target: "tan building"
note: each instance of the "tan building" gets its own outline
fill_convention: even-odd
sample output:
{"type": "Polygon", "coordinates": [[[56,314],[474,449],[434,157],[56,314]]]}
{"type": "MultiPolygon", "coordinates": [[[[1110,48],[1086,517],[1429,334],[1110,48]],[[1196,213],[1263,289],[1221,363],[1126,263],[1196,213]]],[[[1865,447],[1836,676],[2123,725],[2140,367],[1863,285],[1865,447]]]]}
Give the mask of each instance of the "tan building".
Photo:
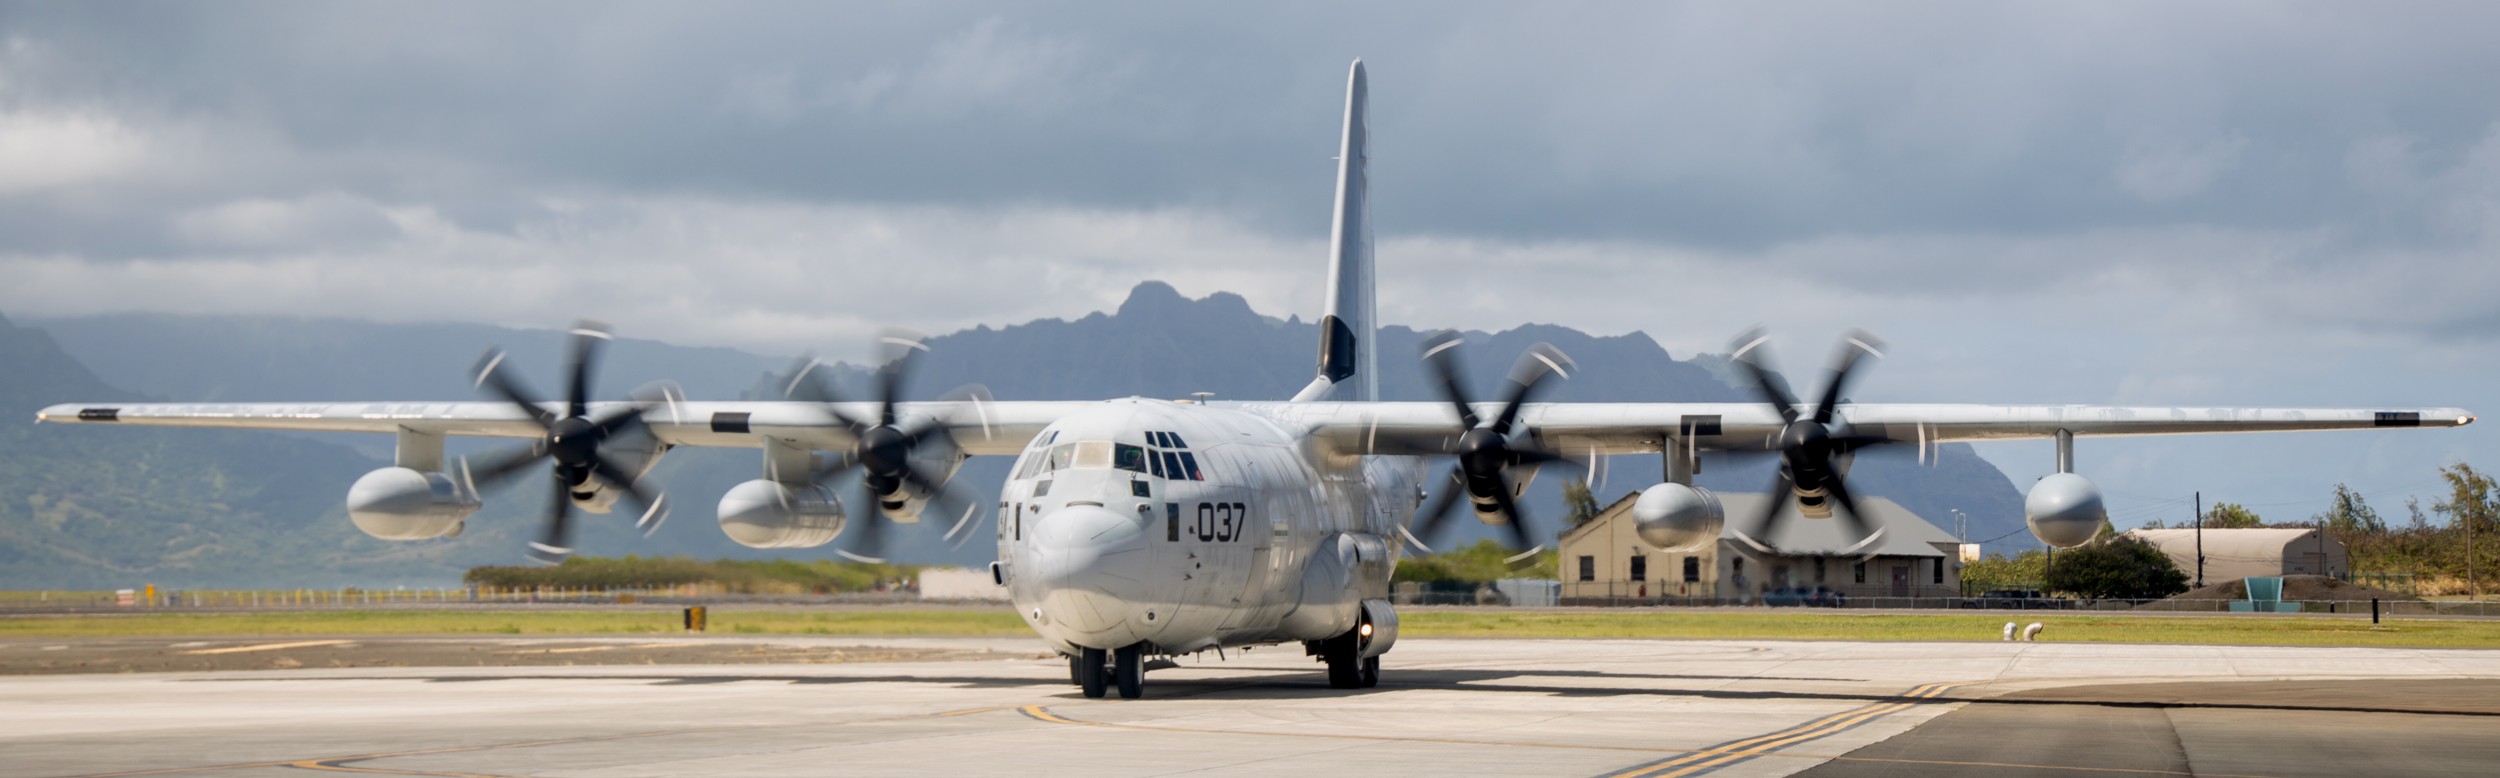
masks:
{"type": "Polygon", "coordinates": [[[1959,597],[1957,539],[1886,498],[1860,498],[1859,503],[1883,529],[1883,538],[1867,554],[1845,556],[1840,553],[1856,542],[1840,521],[1801,518],[1790,504],[1772,545],[1783,553],[1769,554],[1738,539],[1732,531],[1760,514],[1766,494],[1718,494],[1729,521],[1716,545],[1696,553],[1672,553],[1653,550],[1638,539],[1630,512],[1637,493],[1616,500],[1589,522],[1564,532],[1559,541],[1563,605],[1609,602],[1676,604],[1741,604],[1759,602],[1764,594],[1781,588],[1828,589],[1854,599],[1959,597]]]}
{"type": "MultiPolygon", "coordinates": [[[[2289,575],[2349,576],[2350,570],[2346,546],[2317,529],[2286,528],[2203,529],[2204,581],[2207,585],[2248,577],[2269,577],[2289,575]]],[[[2194,583],[2197,573],[2197,529],[2134,529],[2122,534],[2139,538],[2162,550],[2194,583]]]]}

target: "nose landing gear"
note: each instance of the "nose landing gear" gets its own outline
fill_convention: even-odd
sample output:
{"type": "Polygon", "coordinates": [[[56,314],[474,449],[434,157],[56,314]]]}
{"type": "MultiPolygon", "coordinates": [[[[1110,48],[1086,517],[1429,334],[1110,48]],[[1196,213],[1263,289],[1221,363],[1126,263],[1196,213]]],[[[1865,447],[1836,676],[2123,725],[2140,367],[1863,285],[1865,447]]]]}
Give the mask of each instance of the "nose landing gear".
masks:
{"type": "Polygon", "coordinates": [[[1122,699],[1137,699],[1142,697],[1143,664],[1142,643],[1132,645],[1109,651],[1099,648],[1083,648],[1078,655],[1069,657],[1072,682],[1080,687],[1086,698],[1103,698],[1110,687],[1116,687],[1122,699]]]}

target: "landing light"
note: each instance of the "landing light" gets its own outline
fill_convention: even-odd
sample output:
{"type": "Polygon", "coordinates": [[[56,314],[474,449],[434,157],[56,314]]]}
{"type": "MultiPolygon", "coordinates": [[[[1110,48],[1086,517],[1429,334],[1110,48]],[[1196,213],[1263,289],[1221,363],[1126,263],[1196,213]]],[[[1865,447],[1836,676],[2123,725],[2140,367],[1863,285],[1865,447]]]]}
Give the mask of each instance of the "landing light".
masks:
{"type": "Polygon", "coordinates": [[[1373,635],[1374,628],[1372,624],[1365,623],[1358,626],[1358,631],[1361,636],[1367,638],[1373,635]]]}
{"type": "Polygon", "coordinates": [[[2468,425],[2474,421],[2476,417],[2469,415],[2458,417],[2457,424],[2460,426],[2468,425]]]}

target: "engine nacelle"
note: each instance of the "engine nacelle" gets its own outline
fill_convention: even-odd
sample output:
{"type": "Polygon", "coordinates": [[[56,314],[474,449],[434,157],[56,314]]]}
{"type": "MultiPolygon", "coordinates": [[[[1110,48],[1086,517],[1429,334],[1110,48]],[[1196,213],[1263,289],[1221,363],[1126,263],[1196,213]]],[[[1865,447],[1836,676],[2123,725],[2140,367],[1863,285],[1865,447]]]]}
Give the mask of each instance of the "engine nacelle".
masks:
{"type": "Polygon", "coordinates": [[[1662,483],[1643,490],[1632,508],[1637,533],[1644,543],[1666,552],[1691,552],[1708,548],[1719,539],[1724,523],[1724,511],[1719,500],[1709,490],[1676,483],[1662,483]]]}
{"type": "Polygon", "coordinates": [[[737,543],[752,548],[810,548],[825,545],[837,537],[846,523],[843,507],[831,489],[815,485],[790,486],[773,480],[759,479],[742,483],[725,493],[718,505],[718,519],[724,534],[737,543]]]}
{"type": "Polygon", "coordinates": [[[2032,535],[2055,548],[2072,548],[2090,541],[2108,520],[2100,490],[2088,479],[2072,473],[2055,473],[2040,479],[2027,494],[2025,501],[2026,520],[2032,535]]]}
{"type": "Polygon", "coordinates": [[[475,494],[446,475],[400,467],[386,467],[361,476],[350,488],[347,503],[350,520],[363,532],[375,538],[400,541],[428,539],[458,535],[466,518],[478,510],[482,503],[475,494]]]}

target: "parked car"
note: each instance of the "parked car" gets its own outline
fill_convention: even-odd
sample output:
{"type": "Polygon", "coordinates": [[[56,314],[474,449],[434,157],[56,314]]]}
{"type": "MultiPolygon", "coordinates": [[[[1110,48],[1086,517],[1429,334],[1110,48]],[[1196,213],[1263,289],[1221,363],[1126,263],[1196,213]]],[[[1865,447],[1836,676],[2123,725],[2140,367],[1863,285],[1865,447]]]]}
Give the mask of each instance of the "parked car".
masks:
{"type": "Polygon", "coordinates": [[[1762,598],[1763,604],[1776,607],[1785,606],[1840,607],[1845,601],[1845,595],[1823,586],[1818,586],[1811,589],[1804,587],[1784,587],[1767,591],[1762,598]]]}

